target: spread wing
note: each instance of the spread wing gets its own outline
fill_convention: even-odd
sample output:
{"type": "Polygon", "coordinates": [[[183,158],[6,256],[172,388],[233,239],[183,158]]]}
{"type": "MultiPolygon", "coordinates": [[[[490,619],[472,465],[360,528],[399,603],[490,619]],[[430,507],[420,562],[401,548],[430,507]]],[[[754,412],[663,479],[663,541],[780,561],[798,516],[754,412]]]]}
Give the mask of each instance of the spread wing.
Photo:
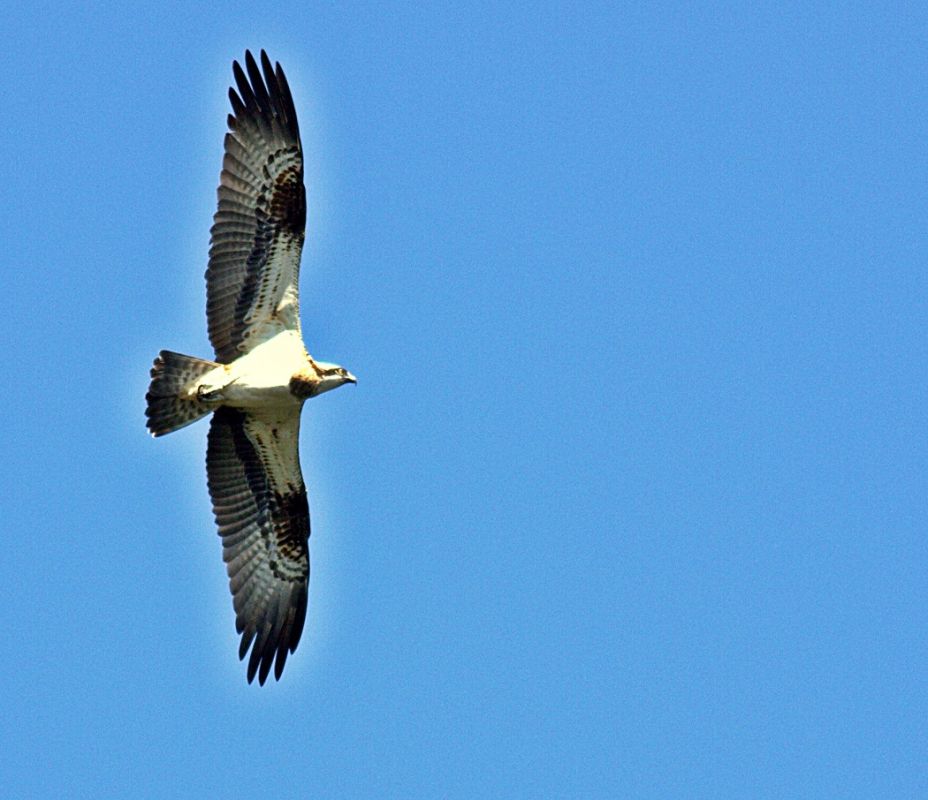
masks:
{"type": "Polygon", "coordinates": [[[233,70],[238,91],[230,87],[229,95],[234,114],[229,115],[223,164],[218,191],[218,207],[211,230],[209,265],[206,273],[208,332],[219,363],[230,363],[260,342],[285,329],[299,330],[298,278],[306,215],[302,152],[297,121],[291,93],[281,66],[274,67],[263,50],[260,71],[251,53],[246,51],[245,65],[248,75],[236,61],[233,70]]]}
{"type": "Polygon", "coordinates": [[[236,615],[236,629],[242,635],[239,656],[243,659],[251,646],[247,675],[250,683],[258,673],[259,683],[263,685],[276,658],[275,677],[279,680],[288,654],[296,650],[305,620],[309,574],[308,540],[310,533],[308,505],[298,457],[299,409],[262,418],[223,406],[214,413],[208,438],[207,471],[209,489],[222,544],[236,615]]]}

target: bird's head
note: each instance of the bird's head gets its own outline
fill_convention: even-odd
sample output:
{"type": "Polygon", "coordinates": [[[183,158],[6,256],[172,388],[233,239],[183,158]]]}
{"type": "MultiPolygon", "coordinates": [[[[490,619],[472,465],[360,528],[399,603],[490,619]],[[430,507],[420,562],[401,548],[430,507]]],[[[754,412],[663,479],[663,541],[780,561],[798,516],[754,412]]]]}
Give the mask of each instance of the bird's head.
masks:
{"type": "Polygon", "coordinates": [[[314,361],[315,366],[319,376],[319,380],[315,387],[314,396],[332,390],[346,383],[350,383],[357,384],[357,379],[349,371],[339,365],[318,361],[314,361]]]}

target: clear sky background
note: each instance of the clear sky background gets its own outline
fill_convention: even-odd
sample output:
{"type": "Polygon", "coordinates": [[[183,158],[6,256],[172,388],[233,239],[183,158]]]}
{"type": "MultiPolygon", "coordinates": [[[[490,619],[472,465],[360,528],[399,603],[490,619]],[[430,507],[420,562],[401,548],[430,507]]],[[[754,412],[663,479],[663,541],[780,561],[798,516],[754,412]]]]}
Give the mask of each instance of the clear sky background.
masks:
{"type": "Polygon", "coordinates": [[[0,571],[5,656],[0,664],[0,773],[4,797],[635,798],[876,798],[928,796],[928,484],[926,480],[928,12],[917,4],[831,11],[778,4],[623,9],[614,4],[326,4],[285,2],[196,6],[165,3],[3,6],[2,30],[2,304],[3,556],[0,571]],[[311,600],[304,638],[279,684],[247,686],[204,478],[206,422],[155,442],[145,433],[143,411],[150,362],[161,347],[208,356],[203,282],[233,61],[249,47],[283,62],[294,92],[306,149],[309,215],[302,284],[304,333],[314,355],[350,367],[360,382],[310,402],[303,412],[302,458],[313,516],[311,600]]]}

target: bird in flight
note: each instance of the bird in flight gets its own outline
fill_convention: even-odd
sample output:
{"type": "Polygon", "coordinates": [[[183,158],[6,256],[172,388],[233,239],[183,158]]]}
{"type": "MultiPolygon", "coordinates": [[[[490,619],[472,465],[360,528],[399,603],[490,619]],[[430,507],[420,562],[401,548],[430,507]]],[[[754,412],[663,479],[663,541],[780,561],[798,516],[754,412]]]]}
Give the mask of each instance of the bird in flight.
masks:
{"type": "Polygon", "coordinates": [[[309,572],[309,510],[299,462],[298,445],[301,408],[306,400],[356,380],[344,367],[312,359],[304,344],[300,326],[298,280],[306,217],[303,157],[293,99],[282,68],[261,51],[260,67],[250,52],[245,53],[245,67],[232,63],[236,87],[228,90],[233,113],[229,115],[206,277],[208,334],[216,356],[212,361],[163,350],[154,361],[146,402],[147,427],[154,437],[162,436],[212,413],[206,459],[208,485],[229,579],[240,642],[240,660],[250,651],[246,677],[263,685],[271,669],[279,680],[288,655],[297,648],[305,621],[309,572]]]}

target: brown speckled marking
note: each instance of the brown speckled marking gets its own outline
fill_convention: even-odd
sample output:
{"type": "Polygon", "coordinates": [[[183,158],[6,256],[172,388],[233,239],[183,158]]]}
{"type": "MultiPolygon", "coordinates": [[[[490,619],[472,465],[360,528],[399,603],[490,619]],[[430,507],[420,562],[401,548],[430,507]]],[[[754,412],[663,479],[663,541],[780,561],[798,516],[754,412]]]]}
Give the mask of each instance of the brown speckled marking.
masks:
{"type": "Polygon", "coordinates": [[[307,371],[303,371],[293,375],[290,380],[288,386],[290,393],[300,399],[307,399],[313,395],[315,388],[318,383],[318,378],[307,371]]]}
{"type": "Polygon", "coordinates": [[[306,203],[301,154],[299,147],[295,146],[281,152],[294,159],[296,163],[286,167],[276,176],[273,190],[270,200],[270,212],[272,217],[292,233],[299,243],[303,242],[306,218],[306,203]]]}

